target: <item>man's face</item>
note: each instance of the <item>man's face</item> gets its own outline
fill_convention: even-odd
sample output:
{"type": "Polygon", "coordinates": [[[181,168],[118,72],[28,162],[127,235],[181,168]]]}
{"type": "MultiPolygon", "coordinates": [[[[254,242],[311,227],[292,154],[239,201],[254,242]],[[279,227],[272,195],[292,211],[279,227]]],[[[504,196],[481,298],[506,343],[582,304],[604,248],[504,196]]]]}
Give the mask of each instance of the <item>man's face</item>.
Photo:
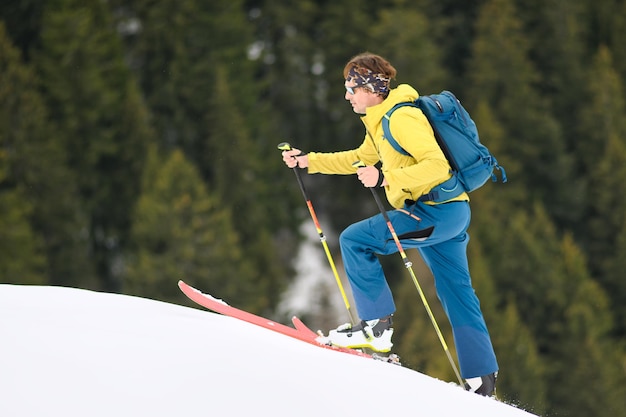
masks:
{"type": "Polygon", "coordinates": [[[365,114],[367,108],[380,103],[383,101],[382,97],[372,92],[368,85],[364,85],[356,86],[355,81],[346,81],[345,84],[346,91],[345,95],[345,99],[350,102],[353,108],[353,111],[358,114],[365,114]]]}

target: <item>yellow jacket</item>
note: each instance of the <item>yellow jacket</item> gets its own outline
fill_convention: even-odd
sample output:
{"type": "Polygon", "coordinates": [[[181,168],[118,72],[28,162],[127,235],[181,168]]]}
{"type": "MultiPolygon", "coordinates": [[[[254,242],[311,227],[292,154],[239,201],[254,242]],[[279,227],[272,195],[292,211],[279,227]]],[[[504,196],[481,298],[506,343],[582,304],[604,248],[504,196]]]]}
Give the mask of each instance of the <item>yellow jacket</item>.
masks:
{"type": "MultiPolygon", "coordinates": [[[[341,174],[354,174],[357,170],[351,165],[359,160],[368,165],[375,165],[378,161],[382,162],[381,169],[388,184],[385,188],[386,195],[389,202],[394,208],[401,208],[406,200],[416,201],[421,196],[428,193],[433,187],[442,183],[451,177],[449,164],[437,143],[430,125],[423,113],[418,108],[406,106],[395,111],[391,119],[390,128],[393,136],[402,148],[411,155],[405,156],[395,150],[383,136],[382,119],[386,112],[400,102],[413,101],[419,97],[417,90],[406,84],[402,84],[391,90],[387,98],[380,104],[367,108],[365,115],[361,117],[366,129],[366,134],[363,142],[357,149],[331,153],[320,153],[312,152],[308,154],[308,173],[341,174]]],[[[469,200],[468,194],[463,193],[452,201],[469,200]]]]}

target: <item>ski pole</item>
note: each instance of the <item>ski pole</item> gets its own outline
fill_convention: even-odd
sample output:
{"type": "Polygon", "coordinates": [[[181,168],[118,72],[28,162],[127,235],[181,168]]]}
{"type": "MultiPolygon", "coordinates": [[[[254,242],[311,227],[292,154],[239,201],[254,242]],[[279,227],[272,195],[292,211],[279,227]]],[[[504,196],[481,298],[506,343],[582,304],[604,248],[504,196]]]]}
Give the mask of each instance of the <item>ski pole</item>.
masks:
{"type": "MultiPolygon", "coordinates": [[[[412,267],[412,263],[408,258],[404,250],[380,198],[374,187],[369,187],[380,211],[384,219],[396,245],[404,263],[405,267],[409,272],[415,286],[418,292],[439,339],[461,387],[465,387],[454,360],[451,355],[450,351],[427,300],[412,267]]],[[[366,166],[361,160],[353,163],[354,168],[366,167],[366,166]]]]}
{"type": "MultiPolygon", "coordinates": [[[[306,190],[300,174],[298,170],[297,164],[293,169],[302,193],[322,244],[342,297],[349,315],[352,324],[357,323],[352,312],[351,307],[345,292],[336,268],[324,234],[321,227],[311,201],[306,190]]],[[[291,145],[287,142],[283,142],[278,145],[278,150],[287,151],[292,149],[291,145]]]]}

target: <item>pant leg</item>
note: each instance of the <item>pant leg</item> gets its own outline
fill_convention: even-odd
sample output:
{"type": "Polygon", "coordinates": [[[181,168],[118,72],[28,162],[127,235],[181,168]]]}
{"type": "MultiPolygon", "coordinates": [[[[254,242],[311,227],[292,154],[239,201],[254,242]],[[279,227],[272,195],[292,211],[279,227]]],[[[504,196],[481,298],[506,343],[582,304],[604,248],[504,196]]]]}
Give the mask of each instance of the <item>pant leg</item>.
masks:
{"type": "MultiPolygon", "coordinates": [[[[345,271],[349,279],[359,316],[363,320],[376,319],[395,312],[395,304],[377,255],[389,255],[399,252],[382,213],[350,225],[340,234],[340,244],[345,271]]],[[[428,229],[434,226],[434,233],[426,240],[406,240],[402,241],[404,249],[430,245],[445,241],[465,230],[468,223],[469,209],[466,203],[432,206],[417,204],[406,208],[413,211],[416,217],[401,211],[393,210],[387,213],[398,236],[418,230],[428,229]],[[422,221],[415,220],[418,216],[422,221]]]]}
{"type": "Polygon", "coordinates": [[[404,247],[416,247],[433,274],[438,297],[451,324],[462,376],[468,378],[490,374],[498,370],[497,362],[485,321],[481,310],[479,301],[472,286],[467,257],[467,246],[469,239],[467,232],[470,223],[471,213],[469,204],[463,201],[432,206],[420,203],[411,207],[414,214],[422,218],[422,222],[434,224],[434,233],[426,241],[416,242],[403,242],[404,247]]]}
{"type": "Polygon", "coordinates": [[[469,237],[466,233],[456,238],[436,245],[420,248],[420,252],[435,277],[435,284],[438,296],[451,324],[460,367],[462,376],[468,378],[490,374],[498,370],[498,366],[488,330],[481,310],[479,301],[472,286],[467,264],[466,247],[469,237]]]}
{"type": "MultiPolygon", "coordinates": [[[[422,220],[420,221],[397,210],[388,213],[397,235],[435,227],[432,235],[425,239],[401,241],[404,249],[417,248],[434,275],[437,293],[452,326],[462,377],[467,378],[484,375],[494,372],[498,369],[496,358],[478,300],[471,284],[466,251],[469,238],[466,231],[470,220],[469,203],[457,202],[432,206],[420,203],[405,208],[422,220]]],[[[351,286],[360,317],[365,320],[383,317],[396,311],[393,298],[376,254],[386,255],[398,252],[382,214],[349,226],[340,236],[340,242],[344,264],[351,286]]]]}
{"type": "Polygon", "coordinates": [[[364,320],[370,320],[386,316],[395,312],[395,304],[381,265],[376,254],[389,253],[389,244],[388,239],[391,235],[382,215],[378,215],[361,221],[347,227],[340,235],[340,246],[345,270],[350,283],[359,317],[364,320]]]}
{"type": "MultiPolygon", "coordinates": [[[[340,243],[344,267],[350,283],[358,312],[361,319],[367,320],[379,318],[395,312],[395,304],[377,255],[388,255],[397,253],[398,249],[393,239],[382,213],[348,226],[340,235],[340,243]]],[[[466,225],[456,226],[458,221],[439,224],[440,210],[426,205],[428,212],[417,214],[423,220],[419,221],[410,215],[393,209],[387,213],[397,234],[401,235],[435,226],[435,232],[430,238],[419,242],[411,240],[404,240],[405,248],[427,245],[446,240],[456,235],[466,225]]],[[[461,218],[453,214],[447,217],[455,218],[461,218]]]]}

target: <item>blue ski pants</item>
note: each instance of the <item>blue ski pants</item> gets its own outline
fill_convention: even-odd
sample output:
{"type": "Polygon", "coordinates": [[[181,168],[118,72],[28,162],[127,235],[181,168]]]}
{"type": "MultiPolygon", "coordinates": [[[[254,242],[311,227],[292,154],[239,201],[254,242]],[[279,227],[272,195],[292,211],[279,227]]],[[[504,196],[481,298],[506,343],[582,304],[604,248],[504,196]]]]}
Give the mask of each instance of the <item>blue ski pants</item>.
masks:
{"type": "MultiPolygon", "coordinates": [[[[471,216],[469,203],[461,201],[434,205],[428,205],[420,202],[405,205],[404,209],[388,211],[388,215],[404,249],[416,248],[433,274],[437,295],[451,323],[462,377],[466,379],[490,374],[498,370],[495,354],[479,302],[471,283],[466,251],[469,238],[467,231],[471,216]]],[[[392,294],[377,255],[397,254],[398,250],[382,213],[349,226],[340,234],[340,244],[344,264],[360,318],[366,320],[380,318],[395,312],[395,305],[392,294]]]]}

